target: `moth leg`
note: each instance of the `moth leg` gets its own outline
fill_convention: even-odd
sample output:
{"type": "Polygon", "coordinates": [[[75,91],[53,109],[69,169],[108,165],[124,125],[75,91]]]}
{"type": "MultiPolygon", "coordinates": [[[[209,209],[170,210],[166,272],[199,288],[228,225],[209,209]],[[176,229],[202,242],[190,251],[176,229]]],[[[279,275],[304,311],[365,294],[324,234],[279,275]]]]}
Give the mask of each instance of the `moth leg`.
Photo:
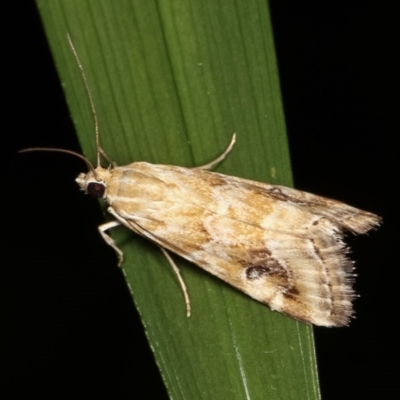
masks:
{"type": "Polygon", "coordinates": [[[120,225],[120,222],[116,221],[110,221],[110,222],[103,224],[98,227],[98,229],[104,241],[115,250],[118,256],[118,266],[122,266],[121,265],[123,261],[123,253],[116,245],[114,241],[109,235],[105,233],[105,231],[120,225]]]}
{"type": "Polygon", "coordinates": [[[190,317],[191,313],[191,308],[190,301],[187,290],[186,286],[183,279],[180,274],[180,272],[178,268],[173,260],[169,254],[164,248],[159,246],[159,247],[170,264],[177,276],[182,289],[185,300],[187,315],[187,317],[190,317]]]}
{"type": "Polygon", "coordinates": [[[229,145],[225,151],[217,158],[211,162],[207,164],[200,166],[192,168],[194,169],[201,169],[208,170],[225,159],[232,149],[235,143],[236,139],[236,134],[233,134],[231,141],[229,145]]]}

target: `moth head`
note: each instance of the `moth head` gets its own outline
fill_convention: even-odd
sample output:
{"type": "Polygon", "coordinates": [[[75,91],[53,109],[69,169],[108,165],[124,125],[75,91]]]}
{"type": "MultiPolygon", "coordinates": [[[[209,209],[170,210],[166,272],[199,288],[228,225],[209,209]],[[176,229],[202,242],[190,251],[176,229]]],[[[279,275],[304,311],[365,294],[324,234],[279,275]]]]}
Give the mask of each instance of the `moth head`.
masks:
{"type": "Polygon", "coordinates": [[[77,176],[76,181],[80,188],[86,192],[90,196],[97,199],[106,197],[106,184],[109,173],[109,171],[98,166],[95,170],[92,170],[87,173],[82,173],[77,176]]]}

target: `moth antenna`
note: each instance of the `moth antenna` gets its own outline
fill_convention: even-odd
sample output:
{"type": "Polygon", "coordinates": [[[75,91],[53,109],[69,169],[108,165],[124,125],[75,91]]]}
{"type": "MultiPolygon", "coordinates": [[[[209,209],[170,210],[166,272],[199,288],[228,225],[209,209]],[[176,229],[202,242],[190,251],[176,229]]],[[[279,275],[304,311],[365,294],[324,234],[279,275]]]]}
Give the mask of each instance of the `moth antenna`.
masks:
{"type": "Polygon", "coordinates": [[[93,173],[97,180],[96,173],[96,171],[92,164],[87,158],[80,154],[70,150],[55,148],[43,148],[37,147],[39,148],[29,148],[21,150],[17,153],[24,153],[38,151],[57,152],[69,154],[79,158],[85,162],[88,167],[93,173]]]}
{"type": "Polygon", "coordinates": [[[67,34],[68,41],[75,58],[81,74],[82,80],[83,80],[86,92],[90,105],[93,118],[94,125],[95,131],[95,137],[97,157],[97,167],[101,166],[100,165],[100,161],[101,153],[109,162],[109,158],[106,155],[102,149],[100,145],[99,132],[99,128],[97,115],[93,99],[91,94],[86,76],[82,65],[79,58],[76,50],[68,32],[67,34]]]}

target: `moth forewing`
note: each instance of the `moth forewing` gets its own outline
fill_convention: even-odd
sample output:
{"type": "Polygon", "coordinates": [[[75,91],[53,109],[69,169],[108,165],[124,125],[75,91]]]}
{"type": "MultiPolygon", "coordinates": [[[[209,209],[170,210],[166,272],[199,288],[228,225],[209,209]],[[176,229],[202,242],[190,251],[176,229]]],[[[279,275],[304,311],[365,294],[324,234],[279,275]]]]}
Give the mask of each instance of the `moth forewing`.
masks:
{"type": "MultiPolygon", "coordinates": [[[[136,162],[124,167],[116,167],[109,169],[98,168],[78,177],[78,184],[94,196],[104,198],[109,205],[108,211],[116,218],[115,222],[102,225],[99,229],[107,243],[115,249],[121,258],[122,253],[104,230],[121,224],[151,240],[160,246],[181,256],[275,310],[282,312],[304,322],[327,326],[346,326],[353,312],[351,303],[354,297],[352,286],[353,274],[353,263],[346,258],[347,249],[343,242],[343,229],[363,234],[379,223],[378,217],[340,202],[296,190],[223,175],[205,170],[136,162]]],[[[181,281],[184,292],[187,297],[186,287],[181,281]]]]}

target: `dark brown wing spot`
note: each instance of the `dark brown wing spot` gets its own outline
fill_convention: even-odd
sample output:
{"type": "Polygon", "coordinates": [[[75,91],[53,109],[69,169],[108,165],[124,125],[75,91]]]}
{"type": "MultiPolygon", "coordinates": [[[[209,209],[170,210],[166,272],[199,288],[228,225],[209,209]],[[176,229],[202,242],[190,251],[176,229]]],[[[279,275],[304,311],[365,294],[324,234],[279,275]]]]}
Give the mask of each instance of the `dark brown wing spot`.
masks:
{"type": "Polygon", "coordinates": [[[283,296],[286,296],[284,297],[292,299],[295,300],[299,300],[297,299],[300,294],[299,290],[296,287],[292,286],[283,291],[283,296]]]}
{"type": "Polygon", "coordinates": [[[255,263],[249,264],[245,266],[246,270],[246,274],[247,278],[251,280],[269,277],[274,278],[285,280],[289,279],[286,269],[281,266],[278,261],[271,257],[260,263],[255,263]]]}
{"type": "Polygon", "coordinates": [[[283,201],[288,201],[289,199],[289,197],[282,192],[282,190],[276,187],[274,187],[270,189],[269,188],[268,193],[269,195],[274,198],[283,201]]]}
{"type": "Polygon", "coordinates": [[[267,249],[263,249],[257,251],[253,250],[245,263],[242,264],[245,269],[246,277],[249,281],[265,280],[279,288],[284,292],[290,293],[293,289],[292,281],[290,271],[276,259],[272,257],[271,252],[267,249]]]}
{"type": "Polygon", "coordinates": [[[247,253],[246,259],[241,262],[245,271],[245,275],[247,280],[255,282],[260,281],[261,284],[263,281],[267,282],[282,291],[290,291],[293,287],[292,276],[289,270],[276,259],[272,257],[271,252],[265,248],[260,250],[252,250],[247,253]]]}

